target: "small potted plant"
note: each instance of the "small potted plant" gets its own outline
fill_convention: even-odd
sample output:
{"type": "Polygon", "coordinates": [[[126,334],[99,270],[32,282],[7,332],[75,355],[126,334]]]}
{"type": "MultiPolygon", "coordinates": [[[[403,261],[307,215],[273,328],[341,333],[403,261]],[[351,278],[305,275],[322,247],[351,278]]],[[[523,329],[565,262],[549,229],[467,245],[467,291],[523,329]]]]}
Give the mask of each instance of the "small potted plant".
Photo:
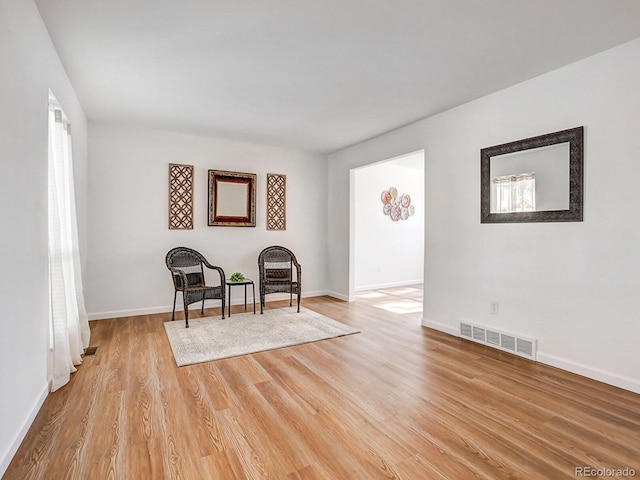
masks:
{"type": "Polygon", "coordinates": [[[234,272],[230,277],[230,281],[233,282],[241,282],[245,280],[245,276],[240,272],[234,272]]]}

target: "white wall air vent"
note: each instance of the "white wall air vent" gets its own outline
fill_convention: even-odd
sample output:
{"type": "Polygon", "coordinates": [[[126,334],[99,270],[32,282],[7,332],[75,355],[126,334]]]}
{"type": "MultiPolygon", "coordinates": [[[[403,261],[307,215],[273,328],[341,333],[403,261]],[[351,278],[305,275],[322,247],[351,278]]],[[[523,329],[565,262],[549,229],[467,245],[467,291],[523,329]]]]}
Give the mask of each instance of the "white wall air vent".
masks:
{"type": "Polygon", "coordinates": [[[460,336],[471,337],[472,335],[472,328],[470,325],[461,323],[460,326],[460,336]]]}
{"type": "Polygon", "coordinates": [[[483,326],[466,322],[459,323],[459,336],[463,338],[524,357],[536,361],[537,341],[533,339],[483,326]]]}

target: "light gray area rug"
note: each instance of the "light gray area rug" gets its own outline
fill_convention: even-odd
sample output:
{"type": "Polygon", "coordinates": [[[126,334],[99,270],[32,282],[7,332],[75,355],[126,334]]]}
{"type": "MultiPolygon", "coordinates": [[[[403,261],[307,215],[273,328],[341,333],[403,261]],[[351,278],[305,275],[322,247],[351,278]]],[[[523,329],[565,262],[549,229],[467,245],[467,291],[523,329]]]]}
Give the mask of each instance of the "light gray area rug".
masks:
{"type": "Polygon", "coordinates": [[[263,315],[250,313],[235,314],[224,319],[213,317],[190,319],[189,328],[185,328],[185,320],[164,322],[164,326],[178,366],[188,365],[312,342],[358,333],[359,331],[313,311],[301,307],[301,312],[297,313],[295,308],[283,308],[265,311],[263,315]]]}

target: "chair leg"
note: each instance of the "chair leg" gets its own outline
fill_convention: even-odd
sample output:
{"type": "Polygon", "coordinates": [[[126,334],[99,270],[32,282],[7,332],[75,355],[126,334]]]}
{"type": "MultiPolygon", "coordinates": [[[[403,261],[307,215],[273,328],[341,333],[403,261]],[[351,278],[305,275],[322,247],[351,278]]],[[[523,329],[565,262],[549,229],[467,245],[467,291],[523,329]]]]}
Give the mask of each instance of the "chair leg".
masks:
{"type": "Polygon", "coordinates": [[[265,299],[264,298],[264,294],[261,293],[260,296],[260,313],[263,314],[263,308],[265,299]]]}
{"type": "Polygon", "coordinates": [[[299,314],[300,310],[300,306],[301,294],[300,290],[298,290],[297,295],[297,311],[299,314]]]}
{"type": "Polygon", "coordinates": [[[189,305],[188,301],[187,292],[186,290],[183,290],[183,303],[185,320],[185,324],[186,328],[189,328],[188,319],[188,309],[189,305]]]}
{"type": "Polygon", "coordinates": [[[224,319],[225,319],[225,292],[223,289],[221,300],[221,308],[222,314],[221,318],[224,319]]]}
{"type": "Polygon", "coordinates": [[[174,293],[173,309],[172,312],[172,321],[176,320],[175,319],[175,308],[177,296],[177,290],[175,290],[174,293]]]}

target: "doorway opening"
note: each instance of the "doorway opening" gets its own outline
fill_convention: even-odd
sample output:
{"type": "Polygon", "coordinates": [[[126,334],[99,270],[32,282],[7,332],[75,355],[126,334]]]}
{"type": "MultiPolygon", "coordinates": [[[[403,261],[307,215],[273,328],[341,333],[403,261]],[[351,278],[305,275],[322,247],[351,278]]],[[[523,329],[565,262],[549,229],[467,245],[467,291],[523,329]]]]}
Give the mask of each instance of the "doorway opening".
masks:
{"type": "Polygon", "coordinates": [[[375,307],[396,313],[421,313],[424,275],[424,151],[420,150],[351,170],[350,195],[350,253],[349,294],[351,300],[367,302],[375,307]]]}

